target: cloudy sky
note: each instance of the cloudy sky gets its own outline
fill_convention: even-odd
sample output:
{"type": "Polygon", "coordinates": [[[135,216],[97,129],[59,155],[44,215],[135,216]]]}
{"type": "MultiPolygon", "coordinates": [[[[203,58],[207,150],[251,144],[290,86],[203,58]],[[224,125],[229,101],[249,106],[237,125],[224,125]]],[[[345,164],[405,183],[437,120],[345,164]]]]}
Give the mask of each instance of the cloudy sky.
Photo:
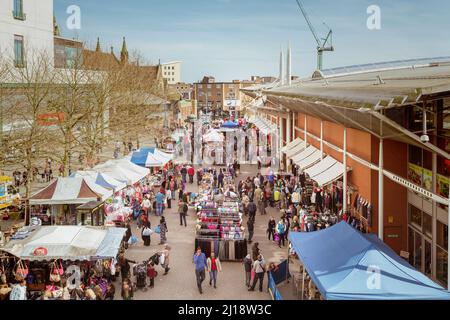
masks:
{"type": "MultiPolygon", "coordinates": [[[[100,36],[103,50],[113,45],[118,52],[124,35],[127,39],[128,49],[137,51],[152,63],[183,60],[183,81],[190,82],[198,81],[206,74],[215,76],[217,80],[247,79],[252,75],[277,75],[280,47],[286,48],[291,43],[293,54],[293,73],[302,76],[310,76],[316,65],[316,43],[297,5],[296,0],[81,0],[55,0],[55,15],[65,37],[82,39],[90,46],[95,47],[96,38],[100,36]],[[66,27],[67,9],[72,4],[81,8],[81,30],[70,30],[66,27]]],[[[355,64],[424,57],[450,56],[450,20],[448,16],[450,9],[450,0],[339,0],[302,0],[320,37],[327,33],[324,22],[333,29],[335,52],[324,54],[324,68],[328,68],[355,64]],[[370,31],[367,27],[367,8],[371,5],[378,5],[381,10],[381,30],[370,31]]]]}

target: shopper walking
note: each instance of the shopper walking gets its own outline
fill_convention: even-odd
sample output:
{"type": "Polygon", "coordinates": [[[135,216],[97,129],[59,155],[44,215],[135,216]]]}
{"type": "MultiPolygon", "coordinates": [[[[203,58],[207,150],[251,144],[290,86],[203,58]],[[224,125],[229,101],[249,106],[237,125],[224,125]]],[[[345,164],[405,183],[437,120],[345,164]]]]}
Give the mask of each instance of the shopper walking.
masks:
{"type": "Polygon", "coordinates": [[[159,223],[160,231],[160,241],[159,245],[165,244],[167,241],[166,233],[168,232],[167,224],[164,216],[162,216],[160,220],[160,225],[159,223]]]}
{"type": "Polygon", "coordinates": [[[214,252],[211,252],[211,257],[207,259],[207,266],[210,277],[210,282],[209,280],[210,287],[213,283],[214,284],[214,288],[217,288],[216,283],[217,285],[217,278],[218,272],[222,272],[222,268],[220,260],[216,257],[214,252]]]}
{"type": "Polygon", "coordinates": [[[243,261],[245,273],[246,279],[246,287],[249,288],[250,288],[251,284],[251,277],[252,265],[252,261],[251,254],[247,254],[243,261]]]}
{"type": "Polygon", "coordinates": [[[155,198],[156,200],[156,215],[158,216],[162,216],[163,214],[165,198],[165,193],[163,194],[160,189],[160,191],[156,194],[155,198]]]}
{"type": "Polygon", "coordinates": [[[249,218],[249,220],[247,222],[247,229],[249,234],[248,239],[248,243],[250,244],[252,243],[252,239],[254,234],[254,224],[255,222],[253,218],[249,218]]]}
{"type": "Polygon", "coordinates": [[[195,272],[196,276],[197,283],[198,289],[201,295],[203,293],[202,286],[202,284],[205,279],[205,271],[207,268],[207,264],[206,257],[204,253],[203,254],[200,247],[199,247],[194,255],[195,272]]]}
{"type": "Polygon", "coordinates": [[[188,210],[188,206],[187,203],[182,200],[180,200],[178,207],[178,211],[180,218],[180,226],[182,226],[184,221],[184,226],[187,227],[186,217],[187,215],[188,210]]]}
{"type": "Polygon", "coordinates": [[[164,249],[161,253],[163,256],[164,254],[164,261],[161,265],[161,267],[163,267],[165,272],[164,273],[163,275],[167,275],[170,269],[169,267],[170,257],[170,252],[171,248],[167,243],[164,247],[164,249]]]}
{"type": "Polygon", "coordinates": [[[271,217],[268,223],[268,227],[267,231],[268,235],[268,240],[270,240],[272,236],[272,242],[273,241],[275,241],[275,236],[276,222],[274,218],[275,217],[271,217]]]}
{"type": "Polygon", "coordinates": [[[255,274],[252,286],[247,290],[250,291],[254,291],[257,283],[259,280],[259,291],[262,292],[263,290],[263,282],[266,269],[265,263],[263,259],[262,255],[259,255],[257,260],[254,262],[253,266],[253,270],[255,274]]]}
{"type": "Polygon", "coordinates": [[[249,220],[250,219],[256,220],[255,219],[257,208],[254,202],[250,198],[250,201],[247,206],[247,211],[249,216],[249,220]]]}
{"type": "Polygon", "coordinates": [[[144,246],[150,246],[151,242],[151,235],[153,232],[151,229],[151,225],[150,221],[146,221],[142,229],[141,235],[144,242],[144,246]]]}
{"type": "Polygon", "coordinates": [[[286,226],[284,220],[285,219],[281,219],[278,223],[277,227],[277,231],[279,236],[278,244],[280,249],[281,247],[281,241],[283,244],[283,248],[285,245],[285,240],[286,226]]]}

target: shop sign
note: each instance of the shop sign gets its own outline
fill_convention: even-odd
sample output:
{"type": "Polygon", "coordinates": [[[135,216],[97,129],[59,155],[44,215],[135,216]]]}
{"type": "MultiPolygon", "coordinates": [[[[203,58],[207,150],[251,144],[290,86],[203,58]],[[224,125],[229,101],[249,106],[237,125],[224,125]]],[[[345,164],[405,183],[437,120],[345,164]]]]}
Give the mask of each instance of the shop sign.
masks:
{"type": "MultiPolygon", "coordinates": [[[[432,171],[428,170],[416,165],[409,163],[408,166],[408,174],[409,180],[418,185],[429,191],[432,191],[432,171]]],[[[437,187],[436,193],[445,198],[448,198],[449,194],[449,186],[450,182],[449,178],[439,174],[437,174],[436,179],[436,189],[437,187]]]]}
{"type": "Polygon", "coordinates": [[[48,250],[47,249],[43,247],[38,247],[40,248],[36,248],[33,252],[33,255],[36,256],[46,256],[48,252],[48,250]]]}

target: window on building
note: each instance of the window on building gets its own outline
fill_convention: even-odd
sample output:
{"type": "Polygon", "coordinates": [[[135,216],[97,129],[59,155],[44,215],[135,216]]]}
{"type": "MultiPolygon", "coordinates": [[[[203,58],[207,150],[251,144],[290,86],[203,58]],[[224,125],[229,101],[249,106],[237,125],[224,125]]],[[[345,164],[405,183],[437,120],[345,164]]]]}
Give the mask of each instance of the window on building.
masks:
{"type": "Polygon", "coordinates": [[[25,20],[25,16],[26,17],[23,11],[23,0],[14,0],[14,4],[13,17],[16,19],[21,20],[25,20]]]}
{"type": "Polygon", "coordinates": [[[23,36],[18,35],[14,35],[14,50],[15,60],[14,58],[15,67],[24,67],[25,63],[24,56],[24,40],[23,36]]]}
{"type": "Polygon", "coordinates": [[[437,247],[436,256],[436,279],[445,287],[447,287],[448,274],[448,270],[447,266],[448,262],[448,252],[445,250],[439,247],[437,247]]]}
{"type": "Polygon", "coordinates": [[[176,67],[172,66],[172,70],[175,70],[175,68],[176,67]]]}
{"type": "Polygon", "coordinates": [[[79,54],[79,50],[78,48],[70,47],[65,47],[65,55],[66,59],[65,64],[67,68],[72,68],[76,67],[78,61],[77,60],[81,55],[79,54]]]}
{"type": "Polygon", "coordinates": [[[208,89],[212,89],[212,85],[210,84],[208,84],[207,87],[208,89]]]}
{"type": "Polygon", "coordinates": [[[409,221],[412,225],[416,226],[419,230],[422,230],[422,211],[414,206],[413,205],[409,205],[409,221]]]}

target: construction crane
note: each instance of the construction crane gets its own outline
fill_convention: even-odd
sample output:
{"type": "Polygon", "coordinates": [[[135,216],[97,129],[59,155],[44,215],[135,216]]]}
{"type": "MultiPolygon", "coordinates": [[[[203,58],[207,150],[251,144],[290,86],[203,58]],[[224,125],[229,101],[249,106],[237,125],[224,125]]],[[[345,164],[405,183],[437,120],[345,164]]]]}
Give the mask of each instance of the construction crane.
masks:
{"type": "Polygon", "coordinates": [[[317,34],[301,1],[300,0],[296,0],[297,3],[310,29],[317,43],[317,69],[322,71],[323,63],[323,52],[331,52],[335,50],[332,44],[332,38],[333,32],[324,22],[324,24],[328,29],[329,31],[326,37],[321,39],[317,35],[317,34]]]}

